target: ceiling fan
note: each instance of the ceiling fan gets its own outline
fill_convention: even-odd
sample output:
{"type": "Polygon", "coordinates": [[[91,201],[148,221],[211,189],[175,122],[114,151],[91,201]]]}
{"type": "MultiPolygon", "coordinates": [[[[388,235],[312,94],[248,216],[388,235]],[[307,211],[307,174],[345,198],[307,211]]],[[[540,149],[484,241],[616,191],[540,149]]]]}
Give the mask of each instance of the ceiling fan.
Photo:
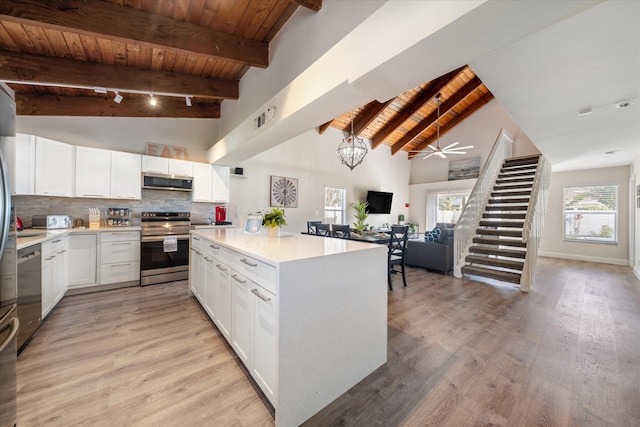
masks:
{"type": "Polygon", "coordinates": [[[455,142],[443,148],[440,148],[439,140],[440,132],[440,122],[439,124],[440,116],[441,93],[437,93],[435,97],[437,104],[437,118],[436,122],[437,136],[435,147],[432,143],[427,148],[427,150],[413,150],[409,153],[418,154],[426,154],[422,159],[426,159],[434,155],[436,155],[442,158],[446,158],[446,154],[466,154],[466,151],[460,151],[473,148],[473,146],[456,147],[460,142],[455,142]]]}

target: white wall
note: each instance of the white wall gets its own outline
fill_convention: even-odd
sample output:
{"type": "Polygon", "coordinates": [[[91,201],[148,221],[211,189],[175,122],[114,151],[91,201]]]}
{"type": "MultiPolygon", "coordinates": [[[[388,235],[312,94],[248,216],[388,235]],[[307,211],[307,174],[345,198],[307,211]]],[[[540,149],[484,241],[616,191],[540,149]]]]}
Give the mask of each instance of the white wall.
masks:
{"type": "MultiPolygon", "coordinates": [[[[324,185],[347,189],[347,205],[356,200],[365,201],[367,190],[377,190],[393,193],[392,213],[388,215],[370,215],[367,222],[371,225],[381,225],[385,222],[396,222],[398,213],[408,214],[408,209],[404,206],[409,200],[408,184],[409,176],[409,162],[405,153],[391,157],[389,147],[381,147],[368,153],[363,162],[352,171],[340,162],[336,154],[336,149],[344,136],[342,132],[330,127],[323,135],[319,135],[316,130],[309,131],[237,165],[244,168],[244,178],[231,177],[230,191],[231,197],[228,212],[229,219],[239,226],[244,226],[246,214],[269,209],[269,187],[271,175],[298,178],[299,194],[298,208],[286,208],[285,213],[288,224],[283,231],[297,232],[306,231],[306,220],[322,220],[324,203],[324,185]]],[[[354,223],[353,211],[350,207],[347,211],[348,224],[354,223]]]]}
{"type": "Polygon", "coordinates": [[[207,162],[206,151],[217,138],[218,130],[218,119],[133,118],[95,117],[59,117],[37,116],[18,116],[16,120],[16,132],[40,136],[76,145],[108,149],[143,154],[146,142],[183,147],[187,149],[189,161],[207,162]]]}
{"type": "Polygon", "coordinates": [[[625,166],[617,167],[561,172],[552,173],[550,192],[545,219],[539,254],[545,256],[621,265],[629,265],[629,245],[630,241],[629,214],[629,188],[630,166],[625,166]],[[564,186],[599,185],[613,185],[618,184],[618,228],[617,232],[618,240],[617,244],[608,244],[569,242],[563,240],[563,190],[564,186]]]}
{"type": "Polygon", "coordinates": [[[634,273],[640,281],[640,156],[639,154],[631,165],[630,175],[630,235],[633,236],[630,245],[630,264],[633,268],[634,273]]]}

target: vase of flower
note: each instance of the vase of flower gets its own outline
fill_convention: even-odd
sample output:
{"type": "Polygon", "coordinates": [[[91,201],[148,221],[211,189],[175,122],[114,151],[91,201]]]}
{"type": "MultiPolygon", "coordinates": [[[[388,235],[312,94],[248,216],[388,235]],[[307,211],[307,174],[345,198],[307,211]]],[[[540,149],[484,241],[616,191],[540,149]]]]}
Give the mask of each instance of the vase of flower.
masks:
{"type": "Polygon", "coordinates": [[[284,209],[274,208],[270,211],[265,213],[260,212],[263,214],[263,220],[262,225],[268,229],[268,237],[280,237],[280,227],[287,225],[285,215],[284,209]]]}

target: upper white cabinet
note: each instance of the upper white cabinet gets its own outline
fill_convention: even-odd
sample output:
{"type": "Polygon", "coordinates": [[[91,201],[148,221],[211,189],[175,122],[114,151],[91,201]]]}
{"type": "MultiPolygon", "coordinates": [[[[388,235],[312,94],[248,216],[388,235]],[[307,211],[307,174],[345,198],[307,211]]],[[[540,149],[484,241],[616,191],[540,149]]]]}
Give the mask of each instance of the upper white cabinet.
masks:
{"type": "Polygon", "coordinates": [[[193,166],[192,168],[193,163],[189,161],[183,160],[172,159],[168,159],[168,166],[169,174],[178,176],[191,177],[193,176],[193,166]]]}
{"type": "Polygon", "coordinates": [[[130,199],[141,200],[141,155],[130,153],[111,151],[111,186],[110,190],[112,198],[123,199],[130,199]]]}
{"type": "Polygon", "coordinates": [[[216,165],[213,165],[213,182],[212,201],[220,203],[229,203],[229,183],[230,171],[229,167],[216,165]]]}
{"type": "Polygon", "coordinates": [[[199,163],[193,163],[193,181],[192,202],[212,202],[212,168],[209,164],[199,163]]]}
{"type": "Polygon", "coordinates": [[[35,190],[35,136],[19,134],[14,137],[8,137],[2,138],[2,143],[0,147],[7,166],[10,185],[10,190],[12,195],[33,195],[35,190]]]}
{"type": "Polygon", "coordinates": [[[49,196],[64,196],[68,197],[73,196],[74,170],[74,147],[71,145],[40,137],[36,137],[35,176],[35,194],[49,196]]]}
{"type": "Polygon", "coordinates": [[[169,160],[168,158],[152,156],[142,155],[142,172],[150,173],[167,174],[169,173],[169,160]]]}
{"type": "Polygon", "coordinates": [[[77,146],[75,159],[76,173],[76,186],[75,197],[109,198],[111,194],[111,151],[101,149],[77,146]]]}

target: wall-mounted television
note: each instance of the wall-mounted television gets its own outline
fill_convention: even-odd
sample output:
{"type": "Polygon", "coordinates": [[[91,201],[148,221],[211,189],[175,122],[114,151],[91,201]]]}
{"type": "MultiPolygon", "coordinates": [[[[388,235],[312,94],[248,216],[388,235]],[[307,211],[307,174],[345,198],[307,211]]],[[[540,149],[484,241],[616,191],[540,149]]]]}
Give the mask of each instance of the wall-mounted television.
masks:
{"type": "Polygon", "coordinates": [[[391,212],[391,208],[393,193],[374,191],[369,190],[367,194],[367,198],[366,200],[368,203],[367,211],[371,214],[388,214],[391,212]]]}

